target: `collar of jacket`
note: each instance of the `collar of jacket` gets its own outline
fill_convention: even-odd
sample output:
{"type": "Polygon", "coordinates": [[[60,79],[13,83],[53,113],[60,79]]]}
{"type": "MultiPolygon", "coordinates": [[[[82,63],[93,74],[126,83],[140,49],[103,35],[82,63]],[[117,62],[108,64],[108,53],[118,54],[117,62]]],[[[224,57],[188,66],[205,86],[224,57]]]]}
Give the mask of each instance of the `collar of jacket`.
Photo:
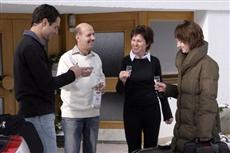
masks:
{"type": "Polygon", "coordinates": [[[189,51],[190,52],[186,55],[184,54],[179,50],[176,57],[176,66],[178,70],[178,73],[182,75],[186,70],[194,65],[196,65],[203,57],[207,55],[208,46],[208,42],[204,41],[204,44],[201,46],[197,48],[195,48],[189,51]]]}
{"type": "Polygon", "coordinates": [[[24,35],[30,36],[31,37],[37,41],[44,47],[46,47],[47,43],[48,42],[44,39],[41,39],[36,35],[37,34],[30,30],[25,30],[23,34],[24,35]]]}

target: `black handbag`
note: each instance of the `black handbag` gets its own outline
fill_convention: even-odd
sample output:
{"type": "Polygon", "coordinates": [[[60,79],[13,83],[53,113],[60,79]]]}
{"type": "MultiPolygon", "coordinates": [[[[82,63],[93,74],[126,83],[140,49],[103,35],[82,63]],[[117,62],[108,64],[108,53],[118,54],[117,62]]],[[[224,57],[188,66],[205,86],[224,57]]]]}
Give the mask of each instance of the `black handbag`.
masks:
{"type": "Polygon", "coordinates": [[[25,120],[22,116],[18,115],[3,114],[1,115],[0,116],[0,134],[8,136],[9,135],[13,135],[18,134],[18,130],[20,127],[25,121],[25,120]]]}
{"type": "Polygon", "coordinates": [[[194,141],[190,141],[192,142],[188,142],[184,144],[184,149],[182,153],[230,153],[230,149],[229,151],[227,144],[223,142],[219,141],[200,142],[194,141]]]}

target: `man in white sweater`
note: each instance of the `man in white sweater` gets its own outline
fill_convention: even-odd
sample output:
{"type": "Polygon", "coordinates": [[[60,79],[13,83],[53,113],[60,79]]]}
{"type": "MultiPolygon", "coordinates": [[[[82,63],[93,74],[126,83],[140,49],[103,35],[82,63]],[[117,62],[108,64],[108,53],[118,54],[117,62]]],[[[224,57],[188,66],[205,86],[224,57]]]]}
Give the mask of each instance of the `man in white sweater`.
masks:
{"type": "Polygon", "coordinates": [[[99,114],[100,108],[101,94],[105,86],[105,78],[104,74],[102,70],[102,63],[99,56],[91,50],[93,46],[95,39],[95,33],[93,27],[87,23],[81,23],[75,27],[76,37],[76,44],[73,49],[66,52],[60,59],[58,66],[57,75],[59,75],[66,72],[71,66],[76,65],[83,69],[87,69],[91,73],[89,76],[85,77],[78,76],[74,82],[61,88],[61,98],[63,102],[61,107],[62,115],[62,121],[63,129],[65,140],[65,153],[80,153],[81,140],[83,140],[83,153],[96,153],[96,147],[98,135],[99,125],[99,114]]]}

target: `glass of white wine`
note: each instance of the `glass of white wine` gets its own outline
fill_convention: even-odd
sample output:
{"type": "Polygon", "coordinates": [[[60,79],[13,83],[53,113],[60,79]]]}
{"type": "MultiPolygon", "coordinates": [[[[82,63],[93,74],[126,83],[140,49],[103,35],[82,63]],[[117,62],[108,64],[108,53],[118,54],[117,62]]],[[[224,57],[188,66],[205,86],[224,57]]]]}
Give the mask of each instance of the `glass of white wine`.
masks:
{"type": "Polygon", "coordinates": [[[102,93],[100,88],[103,86],[102,82],[100,82],[100,79],[97,79],[96,83],[93,87],[92,90],[93,88],[93,99],[91,104],[92,108],[99,109],[101,105],[101,101],[102,93]]]}
{"type": "Polygon", "coordinates": [[[127,65],[126,67],[126,71],[129,72],[129,77],[131,75],[132,67],[131,65],[127,65]]]}
{"type": "MultiPolygon", "coordinates": [[[[157,83],[155,82],[160,82],[160,76],[158,75],[156,76],[154,76],[154,82],[157,83]]],[[[159,96],[159,95],[158,91],[155,91],[158,99],[158,101],[160,101],[159,96]]]]}
{"type": "Polygon", "coordinates": [[[156,76],[154,76],[154,82],[157,83],[155,82],[160,82],[160,76],[158,75],[156,76]]]}

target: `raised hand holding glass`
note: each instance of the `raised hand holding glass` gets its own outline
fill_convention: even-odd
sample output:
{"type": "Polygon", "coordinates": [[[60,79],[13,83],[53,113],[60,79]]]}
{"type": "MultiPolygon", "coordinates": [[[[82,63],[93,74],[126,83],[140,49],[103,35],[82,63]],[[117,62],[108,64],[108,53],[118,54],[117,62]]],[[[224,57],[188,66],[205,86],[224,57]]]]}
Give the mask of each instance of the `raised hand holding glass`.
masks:
{"type": "Polygon", "coordinates": [[[155,82],[160,82],[160,76],[158,75],[156,76],[154,76],[154,82],[157,83],[155,82]]]}
{"type": "Polygon", "coordinates": [[[129,72],[129,77],[131,75],[132,67],[131,65],[127,65],[126,67],[126,71],[129,72]]]}

